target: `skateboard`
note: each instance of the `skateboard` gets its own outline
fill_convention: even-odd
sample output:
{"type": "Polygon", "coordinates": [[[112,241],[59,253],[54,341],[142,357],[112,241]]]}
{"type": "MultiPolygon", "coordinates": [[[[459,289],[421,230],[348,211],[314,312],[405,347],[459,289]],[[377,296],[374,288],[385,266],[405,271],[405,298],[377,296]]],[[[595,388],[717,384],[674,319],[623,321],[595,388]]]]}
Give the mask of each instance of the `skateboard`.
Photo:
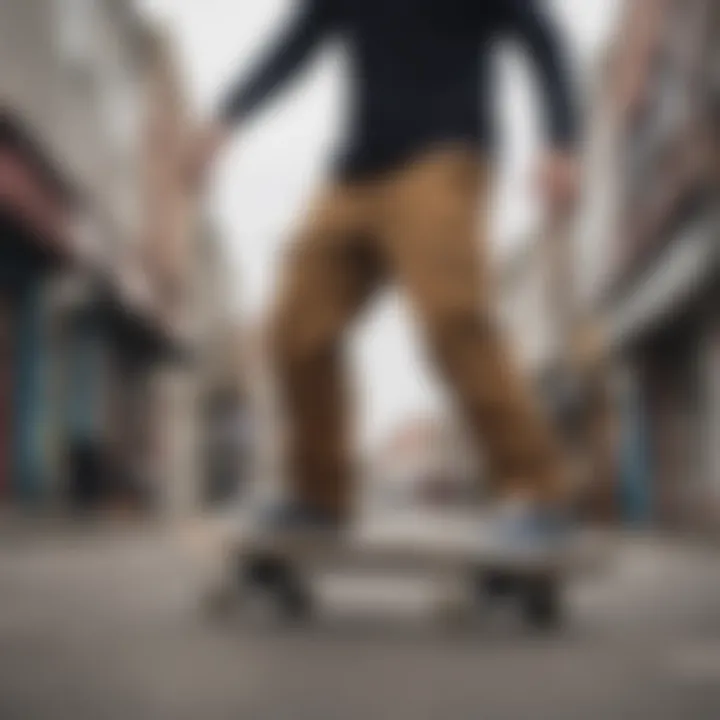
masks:
{"type": "Polygon", "coordinates": [[[207,599],[207,607],[214,615],[224,615],[242,609],[250,599],[259,600],[282,622],[303,623],[312,618],[318,610],[314,581],[323,574],[335,573],[350,574],[366,573],[394,575],[411,572],[432,576],[442,589],[435,607],[438,616],[450,621],[461,621],[498,604],[511,604],[518,608],[524,621],[532,628],[560,628],[565,616],[564,588],[569,577],[588,565],[587,554],[578,547],[568,548],[554,556],[510,555],[499,552],[482,533],[489,525],[476,517],[444,518],[414,516],[359,524],[340,536],[317,533],[310,536],[264,537],[238,529],[226,542],[221,581],[212,587],[207,599]]]}

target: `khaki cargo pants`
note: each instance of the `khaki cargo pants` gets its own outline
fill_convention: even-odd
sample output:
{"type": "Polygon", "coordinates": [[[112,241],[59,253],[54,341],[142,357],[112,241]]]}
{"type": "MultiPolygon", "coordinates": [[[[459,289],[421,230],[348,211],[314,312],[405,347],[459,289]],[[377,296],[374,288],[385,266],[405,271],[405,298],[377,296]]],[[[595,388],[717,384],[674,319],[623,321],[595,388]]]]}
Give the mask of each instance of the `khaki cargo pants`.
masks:
{"type": "Polygon", "coordinates": [[[290,246],[272,328],[280,391],[288,426],[288,470],[293,496],[310,507],[342,516],[349,511],[352,474],[347,381],[343,359],[344,337],[352,322],[384,282],[397,282],[408,295],[437,366],[449,385],[483,452],[497,491],[531,493],[548,498],[559,490],[559,453],[551,433],[513,364],[491,310],[487,245],[484,230],[489,201],[489,171],[475,152],[462,146],[434,150],[402,168],[374,181],[334,185],[318,198],[300,234],[290,246]]]}

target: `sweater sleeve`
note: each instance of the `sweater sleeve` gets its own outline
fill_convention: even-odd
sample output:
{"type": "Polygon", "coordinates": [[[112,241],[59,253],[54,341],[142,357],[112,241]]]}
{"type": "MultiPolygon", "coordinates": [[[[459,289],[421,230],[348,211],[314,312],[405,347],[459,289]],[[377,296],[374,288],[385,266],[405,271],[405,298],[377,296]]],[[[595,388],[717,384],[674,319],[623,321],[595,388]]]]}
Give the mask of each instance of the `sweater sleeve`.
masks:
{"type": "Polygon", "coordinates": [[[252,112],[290,81],[310,57],[313,51],[330,31],[332,24],[332,15],[328,5],[333,0],[303,0],[294,17],[247,77],[238,80],[230,89],[220,106],[220,114],[225,122],[234,123],[252,112]]]}
{"type": "Polygon", "coordinates": [[[573,96],[570,69],[562,39],[559,32],[548,15],[536,0],[503,0],[504,12],[510,34],[518,38],[527,49],[537,71],[545,105],[548,134],[553,145],[560,147],[571,147],[577,140],[579,131],[577,114],[573,96]]]}

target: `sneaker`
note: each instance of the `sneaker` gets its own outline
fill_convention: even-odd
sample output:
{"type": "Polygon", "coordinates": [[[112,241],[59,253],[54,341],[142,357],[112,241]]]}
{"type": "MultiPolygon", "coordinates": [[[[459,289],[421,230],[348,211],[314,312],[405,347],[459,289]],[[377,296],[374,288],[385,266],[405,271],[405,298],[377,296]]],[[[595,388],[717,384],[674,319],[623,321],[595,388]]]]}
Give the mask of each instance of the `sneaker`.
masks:
{"type": "Polygon", "coordinates": [[[557,508],[543,508],[527,503],[511,503],[502,507],[492,521],[490,529],[490,541],[493,551],[512,559],[542,562],[558,559],[568,550],[573,537],[572,526],[568,514],[557,508]]]}

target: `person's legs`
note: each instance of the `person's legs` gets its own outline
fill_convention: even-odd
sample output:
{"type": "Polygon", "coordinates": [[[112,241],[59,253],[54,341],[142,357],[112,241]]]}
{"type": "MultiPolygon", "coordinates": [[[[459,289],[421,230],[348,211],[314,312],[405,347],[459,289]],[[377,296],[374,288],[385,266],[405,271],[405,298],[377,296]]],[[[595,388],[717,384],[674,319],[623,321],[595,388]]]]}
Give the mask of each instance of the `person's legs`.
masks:
{"type": "Polygon", "coordinates": [[[325,517],[343,519],[349,511],[351,470],[342,336],[349,323],[376,286],[379,279],[379,268],[368,241],[366,206],[361,188],[337,187],[321,198],[290,248],[273,322],[273,349],[287,428],[288,477],[292,498],[307,511],[325,517]]]}
{"type": "Polygon", "coordinates": [[[521,378],[499,330],[491,307],[486,238],[480,230],[486,220],[489,190],[488,169],[474,153],[458,148],[429,154],[398,175],[388,190],[384,239],[390,267],[408,292],[425,328],[435,360],[450,383],[484,453],[497,491],[506,495],[521,495],[533,501],[555,503],[562,493],[561,461],[559,448],[528,387],[521,378]]]}

